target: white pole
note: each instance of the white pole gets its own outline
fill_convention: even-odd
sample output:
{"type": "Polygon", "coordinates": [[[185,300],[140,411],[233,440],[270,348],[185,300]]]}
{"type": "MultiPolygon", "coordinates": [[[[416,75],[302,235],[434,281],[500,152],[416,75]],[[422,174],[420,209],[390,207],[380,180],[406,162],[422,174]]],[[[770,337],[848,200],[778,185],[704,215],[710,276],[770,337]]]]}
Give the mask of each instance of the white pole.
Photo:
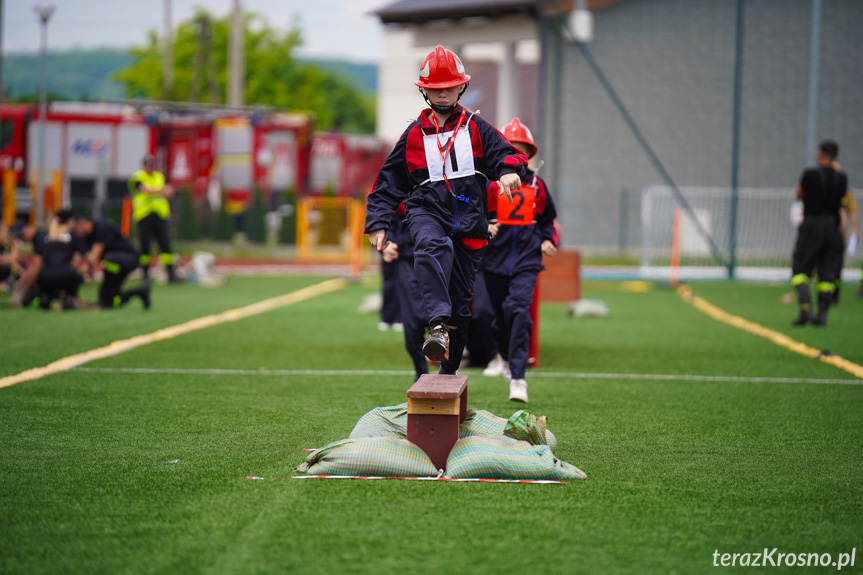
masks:
{"type": "Polygon", "coordinates": [[[47,24],[55,9],[55,6],[36,6],[36,11],[40,21],[40,95],[39,118],[39,135],[38,162],[36,184],[37,188],[36,199],[36,226],[44,226],[44,201],[43,178],[45,166],[46,131],[45,126],[47,110],[47,24]]]}
{"type": "Polygon", "coordinates": [[[499,67],[497,103],[497,125],[501,127],[509,123],[514,117],[519,115],[519,91],[518,64],[516,55],[517,49],[517,42],[504,42],[504,55],[499,67]]]}
{"type": "Polygon", "coordinates": [[[231,42],[230,57],[230,69],[229,106],[234,107],[239,107],[243,105],[243,92],[244,62],[243,45],[244,41],[243,32],[243,22],[242,9],[240,0],[233,0],[233,12],[231,42]]]}
{"type": "Polygon", "coordinates": [[[174,92],[174,68],[173,57],[172,34],[172,18],[171,13],[172,9],[171,0],[164,0],[163,19],[163,32],[164,36],[163,41],[163,100],[175,99],[174,92]]]}

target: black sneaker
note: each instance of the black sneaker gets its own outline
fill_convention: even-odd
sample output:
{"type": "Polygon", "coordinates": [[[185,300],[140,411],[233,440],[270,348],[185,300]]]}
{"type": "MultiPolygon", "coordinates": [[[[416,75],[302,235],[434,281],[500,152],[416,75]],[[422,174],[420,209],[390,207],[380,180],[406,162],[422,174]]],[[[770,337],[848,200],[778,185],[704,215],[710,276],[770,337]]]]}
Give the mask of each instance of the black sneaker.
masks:
{"type": "Polygon", "coordinates": [[[149,310],[151,306],[150,291],[150,285],[149,281],[141,283],[143,284],[138,288],[141,299],[145,310],[149,310]]]}
{"type": "Polygon", "coordinates": [[[809,311],[801,311],[799,316],[792,322],[792,326],[804,326],[808,323],[812,322],[813,319],[809,311]]]}
{"type": "Polygon", "coordinates": [[[445,325],[439,324],[430,329],[428,338],[425,342],[422,349],[427,358],[432,361],[443,361],[448,359],[449,355],[449,337],[445,325]]]}
{"type": "Polygon", "coordinates": [[[818,315],[818,316],[812,319],[811,321],[812,325],[817,326],[823,327],[827,325],[827,321],[826,316],[818,315]]]}

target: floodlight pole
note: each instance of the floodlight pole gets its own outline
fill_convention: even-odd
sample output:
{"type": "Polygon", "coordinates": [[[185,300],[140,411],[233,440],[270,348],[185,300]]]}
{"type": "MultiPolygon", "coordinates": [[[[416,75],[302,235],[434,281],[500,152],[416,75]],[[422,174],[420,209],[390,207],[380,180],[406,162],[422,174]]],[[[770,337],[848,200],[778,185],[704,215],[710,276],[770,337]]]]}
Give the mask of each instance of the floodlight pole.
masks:
{"type": "Polygon", "coordinates": [[[808,82],[805,153],[805,165],[810,166],[815,165],[815,155],[818,108],[818,93],[822,11],[822,0],[812,0],[812,20],[810,34],[810,54],[808,82]]]}
{"type": "Polygon", "coordinates": [[[733,99],[732,138],[731,163],[731,191],[729,231],[729,256],[727,272],[729,279],[733,279],[737,260],[737,220],[738,216],[740,144],[743,67],[744,37],[744,25],[745,21],[744,8],[744,0],[737,0],[736,17],[734,76],[733,99]]]}
{"type": "Polygon", "coordinates": [[[38,161],[36,184],[36,226],[44,225],[44,204],[43,175],[45,164],[46,130],[45,126],[47,110],[47,27],[49,19],[55,10],[55,6],[36,6],[35,10],[40,22],[40,94],[39,117],[39,138],[38,161]]]}
{"type": "Polygon", "coordinates": [[[0,0],[0,107],[4,102],[4,95],[3,97],[4,87],[2,77],[3,51],[3,46],[2,35],[3,25],[4,17],[3,19],[4,7],[4,0],[0,0]]]}

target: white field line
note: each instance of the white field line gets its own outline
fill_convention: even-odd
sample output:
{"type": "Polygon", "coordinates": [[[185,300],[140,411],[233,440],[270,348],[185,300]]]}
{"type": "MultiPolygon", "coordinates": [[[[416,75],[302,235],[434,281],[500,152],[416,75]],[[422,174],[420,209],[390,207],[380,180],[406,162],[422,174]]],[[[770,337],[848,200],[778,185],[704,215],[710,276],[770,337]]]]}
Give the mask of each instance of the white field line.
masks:
{"type": "Polygon", "coordinates": [[[346,280],[340,278],[325,281],[292,292],[212,315],[205,316],[147,334],[135,336],[124,340],[115,341],[108,345],[62,358],[42,367],[32,368],[18,374],[0,378],[0,388],[7,387],[69,370],[90,362],[109,357],[149,344],[174,338],[184,334],[253,316],[296,303],[344,288],[347,284],[346,280]]]}
{"type": "MultiPolygon", "coordinates": [[[[684,381],[707,382],[757,383],[837,384],[852,385],[863,385],[863,380],[857,379],[794,378],[784,377],[759,377],[721,376],[690,374],[607,373],[575,372],[531,372],[529,378],[570,379],[633,380],[638,381],[684,381]]],[[[260,370],[250,369],[182,368],[116,367],[118,368],[78,367],[73,371],[95,373],[102,373],[198,375],[247,375],[270,376],[342,376],[357,377],[380,376],[409,376],[414,374],[412,370],[324,370],[302,369],[260,370]]]]}

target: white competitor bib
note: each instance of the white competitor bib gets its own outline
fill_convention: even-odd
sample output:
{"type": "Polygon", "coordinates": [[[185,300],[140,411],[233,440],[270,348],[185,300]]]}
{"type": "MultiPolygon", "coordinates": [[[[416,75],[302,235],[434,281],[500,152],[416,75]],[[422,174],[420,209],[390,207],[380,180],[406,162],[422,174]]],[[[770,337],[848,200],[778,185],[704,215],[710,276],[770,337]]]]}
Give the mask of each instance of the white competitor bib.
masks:
{"type": "Polygon", "coordinates": [[[453,133],[452,131],[441,134],[423,136],[426,159],[429,171],[429,180],[434,181],[444,181],[444,172],[447,179],[452,179],[473,176],[475,172],[473,153],[469,131],[466,124],[458,132],[456,138],[444,164],[444,159],[441,152],[441,148],[445,150],[453,133]]]}

